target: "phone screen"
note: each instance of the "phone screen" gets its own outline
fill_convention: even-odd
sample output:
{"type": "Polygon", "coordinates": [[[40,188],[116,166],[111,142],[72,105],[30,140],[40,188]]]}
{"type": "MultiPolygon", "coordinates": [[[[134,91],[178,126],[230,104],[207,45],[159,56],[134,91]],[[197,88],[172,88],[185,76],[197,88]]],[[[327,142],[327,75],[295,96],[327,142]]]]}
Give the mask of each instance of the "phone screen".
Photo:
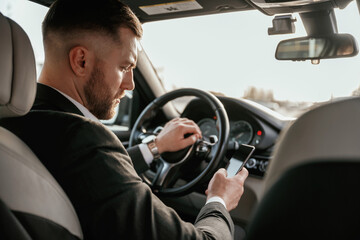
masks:
{"type": "Polygon", "coordinates": [[[234,153],[227,168],[228,173],[228,177],[234,176],[235,175],[242,170],[242,169],[251,156],[255,149],[255,147],[250,145],[242,144],[241,144],[237,150],[234,153]]]}

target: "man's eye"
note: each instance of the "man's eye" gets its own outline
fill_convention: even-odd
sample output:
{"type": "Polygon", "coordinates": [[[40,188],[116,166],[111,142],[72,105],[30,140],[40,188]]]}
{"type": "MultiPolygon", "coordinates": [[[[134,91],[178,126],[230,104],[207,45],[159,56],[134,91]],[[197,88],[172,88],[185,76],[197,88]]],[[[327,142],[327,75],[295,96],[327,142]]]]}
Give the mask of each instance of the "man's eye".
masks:
{"type": "Polygon", "coordinates": [[[127,73],[127,72],[131,71],[132,67],[131,69],[131,66],[127,67],[120,67],[120,71],[123,73],[127,73]]]}

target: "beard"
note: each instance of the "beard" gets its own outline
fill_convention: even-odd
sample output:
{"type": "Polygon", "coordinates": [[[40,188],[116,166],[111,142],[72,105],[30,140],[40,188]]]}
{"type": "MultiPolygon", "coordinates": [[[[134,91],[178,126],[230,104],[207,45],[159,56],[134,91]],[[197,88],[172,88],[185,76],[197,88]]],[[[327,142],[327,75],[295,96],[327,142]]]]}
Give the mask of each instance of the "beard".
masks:
{"type": "Polygon", "coordinates": [[[117,105],[116,99],[120,99],[124,92],[120,90],[115,96],[111,95],[111,86],[107,85],[104,79],[104,74],[101,70],[97,64],[93,70],[88,81],[87,82],[84,88],[84,94],[86,99],[87,105],[87,109],[95,116],[99,119],[104,120],[111,119],[116,113],[115,109],[117,105]]]}

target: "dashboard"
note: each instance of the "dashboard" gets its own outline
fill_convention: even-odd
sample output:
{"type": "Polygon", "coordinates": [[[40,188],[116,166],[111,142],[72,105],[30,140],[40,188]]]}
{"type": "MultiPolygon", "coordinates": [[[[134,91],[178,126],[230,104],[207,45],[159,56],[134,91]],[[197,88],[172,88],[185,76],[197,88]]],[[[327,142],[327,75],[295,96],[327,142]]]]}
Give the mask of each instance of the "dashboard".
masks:
{"type": "MultiPolygon", "coordinates": [[[[256,133],[252,125],[248,121],[244,120],[236,120],[234,121],[230,121],[230,141],[236,142],[239,144],[247,144],[254,145],[259,143],[261,139],[262,134],[263,134],[261,130],[257,130],[256,133]]],[[[215,116],[213,119],[209,118],[202,119],[197,123],[201,130],[203,134],[208,137],[212,135],[218,136],[218,130],[216,118],[215,116]]]]}
{"type": "MultiPolygon", "coordinates": [[[[255,150],[248,161],[245,166],[248,170],[250,175],[261,178],[263,177],[272,155],[273,148],[281,130],[290,119],[282,118],[276,113],[254,102],[246,100],[223,97],[218,97],[226,110],[229,120],[230,125],[229,142],[235,142],[238,144],[245,144],[254,146],[255,150]]],[[[218,124],[215,113],[205,102],[199,99],[194,99],[188,103],[181,116],[186,117],[195,121],[199,126],[204,137],[208,138],[213,135],[218,136],[218,124]]],[[[242,163],[238,159],[232,158],[229,166],[236,166],[242,163]]]]}

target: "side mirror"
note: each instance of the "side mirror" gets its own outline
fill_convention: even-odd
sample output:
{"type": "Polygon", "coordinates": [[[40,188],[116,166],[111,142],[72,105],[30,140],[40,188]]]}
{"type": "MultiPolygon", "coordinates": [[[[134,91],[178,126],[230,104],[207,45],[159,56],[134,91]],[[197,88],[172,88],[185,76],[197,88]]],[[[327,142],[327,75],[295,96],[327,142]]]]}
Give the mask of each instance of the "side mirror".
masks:
{"type": "Polygon", "coordinates": [[[295,61],[312,60],[316,60],[334,58],[350,57],[358,54],[358,48],[357,43],[355,39],[352,35],[348,34],[332,34],[334,35],[320,36],[314,36],[298,38],[290,39],[281,41],[278,45],[276,51],[275,55],[276,59],[281,60],[291,60],[295,61]]]}

